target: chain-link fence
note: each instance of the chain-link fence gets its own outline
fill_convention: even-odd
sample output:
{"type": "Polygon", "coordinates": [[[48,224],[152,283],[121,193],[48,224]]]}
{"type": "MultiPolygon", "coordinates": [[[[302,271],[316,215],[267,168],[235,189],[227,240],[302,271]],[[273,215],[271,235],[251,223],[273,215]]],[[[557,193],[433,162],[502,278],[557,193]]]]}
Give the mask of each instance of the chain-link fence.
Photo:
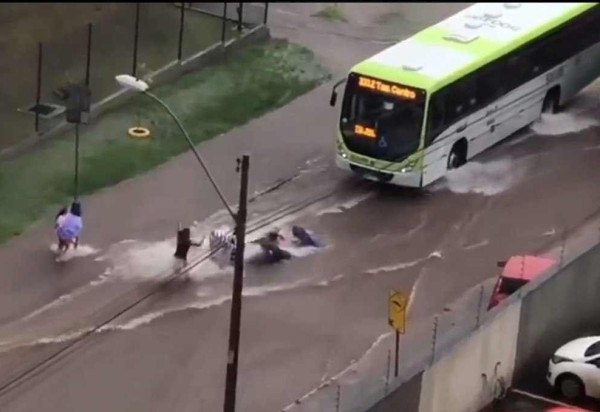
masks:
{"type": "Polygon", "coordinates": [[[358,360],[336,376],[324,381],[321,386],[288,406],[283,410],[297,412],[302,411],[363,412],[398,387],[402,380],[409,377],[433,364],[448,348],[478,327],[487,307],[494,284],[493,278],[469,290],[459,299],[446,307],[443,312],[425,319],[409,319],[406,335],[400,335],[398,355],[398,378],[395,377],[395,333],[391,331],[382,335],[358,360]]]}
{"type": "MultiPolygon", "coordinates": [[[[11,27],[15,36],[0,42],[0,65],[3,75],[0,79],[0,122],[3,126],[0,136],[0,151],[20,143],[29,137],[46,133],[64,120],[67,86],[74,83],[88,83],[92,93],[92,105],[119,91],[113,76],[125,73],[144,78],[178,61],[184,61],[217,44],[230,42],[246,31],[266,22],[266,12],[259,19],[256,12],[249,12],[243,3],[124,3],[99,6],[82,6],[77,9],[51,10],[69,22],[77,22],[61,30],[49,29],[45,39],[30,39],[22,44],[17,43],[19,26],[11,27]],[[78,23],[87,20],[92,22],[88,24],[78,23]]],[[[13,5],[11,11],[0,17],[28,22],[29,15],[35,15],[36,9],[13,5]]],[[[42,17],[37,17],[37,24],[43,27],[42,17]]],[[[259,10],[269,10],[265,3],[259,10]]],[[[56,9],[61,5],[50,5],[56,9]]]]}

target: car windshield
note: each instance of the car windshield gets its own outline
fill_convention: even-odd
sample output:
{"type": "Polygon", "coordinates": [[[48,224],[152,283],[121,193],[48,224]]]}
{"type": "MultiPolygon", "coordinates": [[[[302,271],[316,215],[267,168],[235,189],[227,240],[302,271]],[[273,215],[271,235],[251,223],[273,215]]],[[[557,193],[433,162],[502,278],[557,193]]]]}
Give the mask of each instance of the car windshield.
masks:
{"type": "Polygon", "coordinates": [[[344,140],[349,149],[355,152],[379,159],[399,161],[416,151],[419,146],[424,113],[424,93],[419,90],[366,78],[354,74],[350,76],[347,87],[341,117],[341,129],[344,140]],[[369,88],[364,84],[373,85],[369,88]]]}
{"type": "Polygon", "coordinates": [[[510,295],[517,291],[522,286],[528,282],[526,280],[513,278],[503,277],[501,281],[499,289],[499,293],[505,294],[506,295],[510,295]]]}

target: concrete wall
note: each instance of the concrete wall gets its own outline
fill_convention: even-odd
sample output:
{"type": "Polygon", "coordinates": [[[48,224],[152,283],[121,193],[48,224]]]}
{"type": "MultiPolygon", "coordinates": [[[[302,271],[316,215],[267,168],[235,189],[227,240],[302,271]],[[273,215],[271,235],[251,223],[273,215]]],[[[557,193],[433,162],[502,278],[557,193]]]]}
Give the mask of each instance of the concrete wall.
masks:
{"type": "Polygon", "coordinates": [[[407,377],[416,374],[414,378],[401,385],[369,411],[373,412],[401,411],[440,412],[450,411],[455,412],[477,411],[490,404],[499,388],[497,378],[502,378],[505,388],[535,375],[535,381],[543,381],[549,357],[563,344],[577,337],[600,334],[600,244],[597,244],[571,261],[568,265],[528,284],[502,304],[484,316],[481,327],[473,331],[467,331],[461,340],[441,348],[433,365],[420,365],[420,369],[412,371],[407,377]],[[416,395],[420,399],[415,403],[416,395]]]}
{"type": "Polygon", "coordinates": [[[543,373],[547,367],[548,359],[558,347],[571,340],[589,334],[596,335],[600,333],[600,245],[597,245],[554,275],[535,283],[528,285],[523,297],[515,367],[516,379],[526,378],[529,373],[543,373]]]}
{"type": "Polygon", "coordinates": [[[403,384],[389,395],[381,400],[368,411],[371,412],[397,412],[401,410],[403,412],[418,412],[421,394],[422,372],[420,372],[403,384]]]}
{"type": "Polygon", "coordinates": [[[493,321],[485,324],[443,356],[429,369],[423,373],[423,377],[419,408],[419,412],[478,411],[493,400],[493,386],[498,378],[502,377],[507,384],[511,382],[512,376],[512,368],[515,358],[519,325],[521,302],[516,302],[497,314],[493,321]]]}

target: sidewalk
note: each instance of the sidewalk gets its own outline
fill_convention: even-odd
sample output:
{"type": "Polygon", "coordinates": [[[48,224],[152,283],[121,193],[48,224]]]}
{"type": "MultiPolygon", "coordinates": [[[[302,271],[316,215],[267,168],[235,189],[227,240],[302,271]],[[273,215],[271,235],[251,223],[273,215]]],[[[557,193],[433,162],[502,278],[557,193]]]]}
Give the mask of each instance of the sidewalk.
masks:
{"type": "Polygon", "coordinates": [[[597,409],[585,409],[570,403],[561,402],[550,398],[533,394],[527,392],[510,390],[505,398],[494,405],[490,405],[479,412],[537,412],[541,411],[554,412],[566,412],[570,411],[575,412],[582,412],[593,411],[597,409]]]}

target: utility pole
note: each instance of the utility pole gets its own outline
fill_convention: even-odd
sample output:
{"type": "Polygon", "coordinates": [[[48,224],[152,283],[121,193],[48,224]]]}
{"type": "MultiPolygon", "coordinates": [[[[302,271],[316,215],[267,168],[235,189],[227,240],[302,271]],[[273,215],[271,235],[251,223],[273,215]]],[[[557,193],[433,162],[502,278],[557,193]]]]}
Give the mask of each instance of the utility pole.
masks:
{"type": "Polygon", "coordinates": [[[79,126],[83,121],[84,123],[83,114],[90,112],[91,98],[91,93],[87,85],[74,84],[69,86],[66,108],[66,121],[69,123],[75,124],[75,155],[74,164],[75,168],[74,175],[74,182],[73,195],[74,201],[77,201],[79,196],[79,126]]]}
{"type": "Polygon", "coordinates": [[[239,349],[240,339],[241,313],[244,263],[245,238],[247,214],[247,200],[249,165],[249,155],[243,155],[242,160],[238,159],[238,172],[241,168],[241,180],[238,211],[236,215],[236,225],[235,230],[236,240],[234,272],[230,321],[229,342],[225,391],[224,412],[235,412],[239,349]]]}

